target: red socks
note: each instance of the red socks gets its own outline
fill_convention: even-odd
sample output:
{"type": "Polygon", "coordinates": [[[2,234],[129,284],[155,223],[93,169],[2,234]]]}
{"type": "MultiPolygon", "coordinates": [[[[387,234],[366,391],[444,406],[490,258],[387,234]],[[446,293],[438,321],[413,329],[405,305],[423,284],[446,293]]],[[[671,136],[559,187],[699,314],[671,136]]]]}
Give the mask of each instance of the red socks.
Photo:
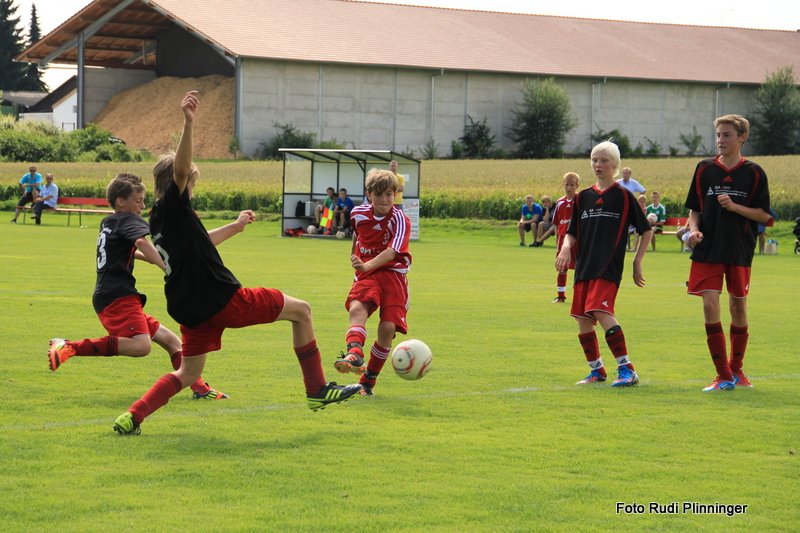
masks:
{"type": "Polygon", "coordinates": [[[316,394],[326,383],[324,373],[322,369],[320,352],[314,339],[306,345],[301,347],[294,347],[300,365],[307,394],[316,394]]]}
{"type": "Polygon", "coordinates": [[[616,359],[618,366],[625,366],[631,370],[635,370],[628,357],[628,352],[624,334],[621,327],[618,325],[612,327],[606,332],[605,337],[606,342],[610,350],[616,359]]]}
{"type": "Polygon", "coordinates": [[[366,328],[362,325],[352,325],[348,330],[346,334],[346,341],[348,352],[353,352],[358,354],[362,357],[364,356],[363,347],[366,341],[367,335],[366,328]],[[359,346],[352,346],[357,345],[359,346]]]}
{"type": "Polygon", "coordinates": [[[137,401],[133,403],[129,410],[133,416],[134,423],[141,424],[145,418],[166,404],[172,396],[176,395],[183,388],[178,378],[170,373],[163,376],[137,401]]]}
{"type": "Polygon", "coordinates": [[[601,360],[599,350],[599,343],[595,332],[593,331],[587,333],[578,335],[579,341],[583,349],[587,361],[591,369],[598,371],[601,375],[606,376],[606,371],[601,360]]]}
{"type": "Polygon", "coordinates": [[[739,327],[731,324],[729,332],[730,336],[731,350],[731,355],[729,363],[732,372],[741,372],[743,365],[743,361],[749,337],[748,330],[748,326],[739,327]]]}
{"type": "Polygon", "coordinates": [[[566,296],[567,272],[558,272],[557,277],[557,297],[563,298],[566,296]]]}
{"type": "Polygon", "coordinates": [[[721,323],[718,322],[714,324],[706,324],[705,327],[707,335],[707,342],[710,354],[719,376],[726,381],[731,381],[733,378],[730,365],[727,358],[726,349],[726,342],[721,323]]]}
{"type": "Polygon", "coordinates": [[[118,338],[113,336],[108,336],[103,338],[91,339],[85,339],[81,341],[68,342],[76,351],[76,356],[111,356],[118,355],[118,338]]]}
{"type": "Polygon", "coordinates": [[[371,346],[370,357],[367,366],[367,372],[376,376],[379,374],[387,359],[391,349],[391,347],[387,348],[382,347],[376,342],[371,346]]]}

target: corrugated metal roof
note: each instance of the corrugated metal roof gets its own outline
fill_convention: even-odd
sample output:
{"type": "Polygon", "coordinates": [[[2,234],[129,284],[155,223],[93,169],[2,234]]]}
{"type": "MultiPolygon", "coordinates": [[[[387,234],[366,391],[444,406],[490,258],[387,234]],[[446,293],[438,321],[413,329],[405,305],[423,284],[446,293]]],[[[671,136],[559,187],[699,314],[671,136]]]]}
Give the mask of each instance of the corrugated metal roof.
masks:
{"type": "MultiPolygon", "coordinates": [[[[118,15],[124,27],[127,9],[151,9],[159,13],[161,22],[171,19],[201,36],[229,55],[284,60],[546,75],[744,83],[762,83],[767,73],[790,64],[800,73],[800,32],[662,24],[501,13],[372,3],[347,0],[229,0],[222,2],[187,0],[137,0],[118,15]]],[[[119,4],[121,0],[97,0],[82,11],[119,4]]],[[[28,58],[44,57],[36,45],[26,52],[28,58]]],[[[81,23],[72,19],[53,32],[68,26],[73,32],[81,23]]]]}

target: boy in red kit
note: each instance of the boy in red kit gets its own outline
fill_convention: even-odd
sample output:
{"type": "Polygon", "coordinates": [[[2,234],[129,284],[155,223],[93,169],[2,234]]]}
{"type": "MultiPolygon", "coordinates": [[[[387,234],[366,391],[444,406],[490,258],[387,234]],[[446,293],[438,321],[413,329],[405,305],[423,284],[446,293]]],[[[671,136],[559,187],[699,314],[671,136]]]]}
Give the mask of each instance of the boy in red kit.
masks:
{"type": "Polygon", "coordinates": [[[367,174],[365,186],[369,203],[356,206],[351,213],[351,227],[354,233],[354,245],[351,260],[355,273],[355,279],[344,305],[349,313],[350,327],[346,334],[347,354],[342,354],[334,364],[335,368],[342,373],[352,372],[361,375],[359,382],[363,387],[361,395],[372,395],[379,374],[391,350],[391,345],[396,332],[407,334],[406,316],[409,305],[407,275],[412,259],[409,251],[410,219],[393,203],[398,186],[397,177],[390,171],[373,169],[367,174]],[[365,325],[368,318],[380,307],[380,321],[378,325],[377,338],[371,348],[368,363],[364,365],[364,348],[367,336],[365,325]]]}
{"type": "Polygon", "coordinates": [[[326,382],[314,333],[310,305],[274,289],[260,288],[242,288],[230,270],[225,267],[215,246],[245,229],[255,218],[252,211],[242,211],[235,222],[208,232],[191,207],[192,192],[200,171],[192,161],[192,143],[193,125],[199,104],[198,91],[190,91],[184,97],[181,104],[184,117],[184,125],[177,153],[163,156],[154,168],[156,202],[151,211],[150,228],[154,243],[165,262],[165,290],[168,312],[181,325],[183,360],[179,369],[160,378],[128,411],[117,417],[113,429],[120,434],[139,434],[142,420],[167,403],[169,399],[198,378],[202,372],[208,352],[220,350],[222,334],[226,328],[238,328],[284,320],[291,322],[294,348],[303,376],[309,408],[317,410],[329,404],[342,402],[360,391],[361,385],[340,386],[326,382]]]}
{"type": "Polygon", "coordinates": [[[591,152],[591,165],[597,180],[595,185],[581,191],[575,197],[571,221],[561,249],[556,258],[556,268],[560,273],[568,269],[575,249],[575,270],[574,297],[570,312],[579,325],[579,340],[591,370],[590,375],[576,383],[580,385],[607,381],[607,376],[599,351],[599,345],[594,326],[598,321],[605,332],[605,340],[616,360],[618,368],[618,377],[611,385],[615,387],[637,386],[639,378],[630,361],[623,332],[614,315],[614,304],[623,272],[629,224],[643,237],[633,262],[633,280],[636,285],[642,287],[645,283],[642,273],[642,261],[653,232],[643,213],[638,207],[634,195],[615,181],[620,164],[619,148],[608,140],[597,145],[591,152]]]}
{"type": "Polygon", "coordinates": [[[740,115],[725,115],[714,120],[719,156],[701,161],[696,168],[685,204],[690,211],[688,245],[693,248],[688,293],[702,296],[707,342],[718,377],[702,391],[732,390],[736,387],[753,387],[742,369],[748,338],[748,326],[746,300],[749,290],[751,267],[758,231],[757,224],[767,224],[770,219],[770,200],[767,177],[760,166],[741,157],[741,149],[749,134],[749,121],[740,115]],[[726,281],[731,317],[730,332],[731,356],[729,361],[726,351],[726,342],[721,323],[720,295],[724,277],[726,281]]]}
{"type": "MultiPolygon", "coordinates": [[[[55,371],[68,359],[75,356],[118,356],[142,357],[149,354],[151,349],[151,339],[164,348],[170,355],[173,368],[178,369],[181,363],[181,343],[176,335],[143,310],[147,297],[136,290],[133,274],[134,258],[152,263],[164,270],[165,264],[151,242],[145,238],[150,232],[148,224],[140,217],[144,206],[145,188],[139,176],[122,173],[115,177],[109,184],[106,191],[108,202],[116,212],[102,220],[97,245],[97,279],[93,297],[93,305],[101,322],[110,335],[106,337],[73,341],[57,338],[51,340],[48,354],[50,370],[55,371]]],[[[223,399],[229,396],[211,388],[199,377],[191,386],[194,399],[223,399]]]]}
{"type": "MultiPolygon", "coordinates": [[[[572,215],[574,200],[580,179],[578,174],[573,172],[567,172],[563,178],[563,184],[565,196],[559,199],[556,203],[553,215],[553,223],[557,237],[557,245],[556,256],[560,252],[567,232],[572,215]]],[[[567,270],[557,272],[557,295],[552,303],[566,303],[566,295],[567,270]]],[[[568,266],[569,269],[575,269],[574,255],[568,266]]]]}

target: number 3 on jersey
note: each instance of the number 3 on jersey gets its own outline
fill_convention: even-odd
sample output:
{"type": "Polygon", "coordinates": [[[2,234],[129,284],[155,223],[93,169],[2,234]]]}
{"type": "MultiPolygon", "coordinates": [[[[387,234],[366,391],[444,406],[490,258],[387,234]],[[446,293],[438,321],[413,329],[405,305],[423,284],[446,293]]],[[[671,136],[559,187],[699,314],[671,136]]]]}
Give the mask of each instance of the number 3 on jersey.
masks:
{"type": "Polygon", "coordinates": [[[166,267],[165,271],[165,275],[167,276],[171,275],[171,267],[169,261],[169,255],[166,250],[165,250],[159,245],[155,243],[155,247],[161,256],[164,262],[166,267]]]}

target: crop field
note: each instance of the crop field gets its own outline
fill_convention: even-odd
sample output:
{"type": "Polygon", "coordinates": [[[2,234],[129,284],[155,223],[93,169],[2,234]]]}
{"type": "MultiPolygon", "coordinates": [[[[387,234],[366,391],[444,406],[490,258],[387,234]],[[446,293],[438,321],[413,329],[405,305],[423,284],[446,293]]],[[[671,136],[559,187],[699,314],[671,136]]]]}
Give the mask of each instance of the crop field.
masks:
{"type": "MultiPolygon", "coordinates": [[[[490,218],[516,217],[518,206],[526,194],[532,194],[538,199],[545,194],[555,198],[562,196],[561,177],[568,171],[578,172],[582,178],[582,187],[592,184],[591,170],[587,159],[536,160],[441,160],[423,161],[421,169],[421,189],[423,198],[428,197],[447,203],[465,203],[485,201],[489,197],[502,204],[501,208],[488,210],[490,218]]],[[[240,161],[230,162],[206,161],[200,163],[202,172],[200,192],[219,194],[238,192],[248,195],[281,195],[282,163],[273,161],[240,161]]],[[[681,212],[688,184],[699,158],[624,159],[623,165],[633,168],[633,177],[642,182],[649,191],[657,190],[662,193],[662,200],[673,214],[681,212]]],[[[72,186],[94,186],[96,195],[102,195],[105,185],[118,172],[127,171],[139,174],[149,183],[153,162],[137,163],[41,163],[40,172],[52,172],[61,188],[68,193],[72,186]]],[[[784,218],[800,216],[800,156],[753,157],[765,170],[769,178],[773,208],[784,218]]],[[[27,168],[26,164],[0,162],[0,190],[13,187],[27,168]]],[[[469,207],[456,212],[468,217],[469,207]]],[[[441,216],[434,208],[429,216],[441,216]]],[[[12,189],[8,197],[15,197],[16,191],[12,189]]],[[[482,210],[474,215],[481,219],[482,210]]]]}
{"type": "MultiPolygon", "coordinates": [[[[119,437],[110,429],[114,419],[170,368],[167,355],[156,345],[148,357],[71,358],[56,373],[48,370],[45,351],[50,337],[100,337],[104,332],[91,306],[98,216],[85,217],[88,228],[66,227],[66,216],[47,214],[41,226],[5,224],[0,240],[3,264],[0,378],[4,395],[0,416],[0,529],[5,532],[173,531],[192,528],[217,531],[446,532],[550,531],[797,531],[800,466],[796,277],[800,257],[789,253],[790,224],[782,221],[772,231],[781,242],[778,256],[756,256],[749,300],[750,337],[745,366],[755,388],[724,393],[701,393],[715,373],[706,347],[701,300],[684,292],[690,262],[674,237],[659,236],[658,252],[645,254],[643,289],[632,285],[630,255],[616,307],[632,359],[643,381],[635,389],[573,385],[589,372],[567,306],[551,303],[555,290],[553,240],[538,248],[519,247],[515,226],[484,221],[421,219],[420,240],[412,243],[410,337],[425,340],[434,350],[433,370],[419,382],[402,381],[387,364],[372,398],[361,398],[314,413],[308,410],[287,323],[226,331],[221,351],[210,354],[203,377],[232,398],[216,402],[195,401],[185,390],[144,422],[141,436],[119,437]]],[[[348,241],[280,237],[278,222],[259,221],[219,247],[222,258],[245,286],[272,286],[310,302],[327,378],[347,384],[356,378],[335,373],[332,365],[343,344],[348,319],[342,304],[352,281],[348,241]]],[[[141,263],[135,269],[138,289],[148,295],[147,310],[175,332],[178,328],[166,312],[161,277],[155,268],[141,263]]],[[[613,375],[613,360],[600,334],[601,352],[613,375]]],[[[374,318],[367,324],[371,343],[377,326],[374,318]]],[[[207,218],[208,228],[224,222],[207,218]]]]}

